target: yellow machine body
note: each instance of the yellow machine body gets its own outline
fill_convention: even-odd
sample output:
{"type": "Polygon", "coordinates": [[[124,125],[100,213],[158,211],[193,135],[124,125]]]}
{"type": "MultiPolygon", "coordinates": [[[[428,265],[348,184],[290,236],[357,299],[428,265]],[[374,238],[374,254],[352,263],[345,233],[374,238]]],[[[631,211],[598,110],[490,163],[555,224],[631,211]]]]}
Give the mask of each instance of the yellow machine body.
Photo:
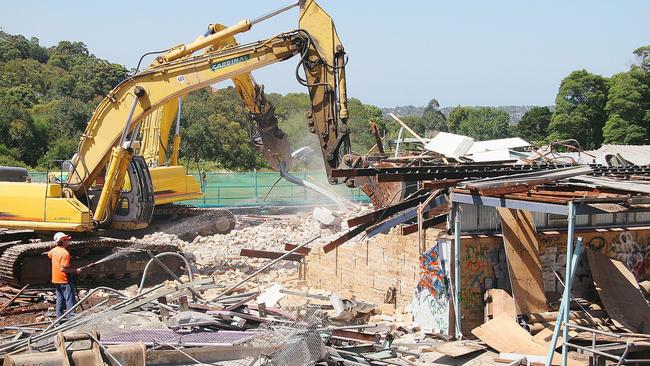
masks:
{"type": "Polygon", "coordinates": [[[40,231],[70,231],[81,232],[93,230],[90,210],[75,197],[64,197],[61,185],[57,183],[33,183],[11,182],[0,182],[1,201],[0,210],[0,227],[9,228],[29,228],[40,231]]]}
{"type": "Polygon", "coordinates": [[[201,188],[194,176],[186,174],[184,166],[163,166],[149,169],[155,190],[154,193],[155,205],[167,204],[187,200],[191,200],[203,198],[204,194],[201,192],[201,188]]]}

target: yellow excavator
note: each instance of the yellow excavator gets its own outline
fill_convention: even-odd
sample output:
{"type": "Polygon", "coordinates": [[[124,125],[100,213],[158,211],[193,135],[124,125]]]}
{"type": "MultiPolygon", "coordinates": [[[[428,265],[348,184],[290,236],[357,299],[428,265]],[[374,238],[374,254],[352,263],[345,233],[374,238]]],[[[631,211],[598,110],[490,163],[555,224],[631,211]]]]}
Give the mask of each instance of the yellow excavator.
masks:
{"type": "MultiPolygon", "coordinates": [[[[308,88],[312,107],[307,113],[307,128],[320,139],[326,171],[351,165],[345,74],[345,52],[330,16],[313,0],[302,0],[251,21],[244,20],[230,27],[211,25],[208,33],[193,42],[176,46],[157,57],[150,67],[126,79],[113,89],[96,108],[81,139],[77,153],[66,165],[67,180],[60,182],[35,183],[0,181],[0,227],[8,229],[0,233],[0,282],[11,285],[48,283],[45,259],[41,254],[53,246],[53,242],[21,243],[21,229],[48,232],[58,231],[77,232],[76,237],[88,236],[71,244],[72,254],[80,257],[80,265],[93,262],[107,254],[116,247],[130,245],[130,241],[108,238],[99,235],[144,228],[150,224],[155,204],[155,187],[150,169],[142,155],[135,155],[143,121],[149,116],[167,106],[191,92],[228,79],[246,78],[249,72],[299,55],[296,73],[299,83],[308,88]],[[223,47],[223,41],[250,29],[256,24],[293,7],[300,7],[299,28],[253,43],[223,47]],[[305,77],[298,74],[301,68],[305,77]]],[[[260,117],[257,121],[263,154],[270,164],[283,170],[292,164],[286,136],[278,127],[275,118],[268,118],[268,110],[259,110],[260,117]]],[[[139,276],[147,256],[138,261],[111,261],[90,268],[86,276],[93,279],[139,276]]],[[[239,92],[250,92],[249,100],[258,101],[262,96],[251,79],[239,92]]],[[[153,249],[168,250],[162,247],[153,249]]]]}

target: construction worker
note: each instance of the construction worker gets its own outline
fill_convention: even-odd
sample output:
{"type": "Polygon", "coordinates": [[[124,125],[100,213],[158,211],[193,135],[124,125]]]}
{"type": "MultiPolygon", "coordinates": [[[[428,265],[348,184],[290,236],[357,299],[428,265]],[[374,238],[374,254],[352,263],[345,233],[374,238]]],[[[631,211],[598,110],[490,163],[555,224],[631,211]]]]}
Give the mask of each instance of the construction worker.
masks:
{"type": "Polygon", "coordinates": [[[68,274],[79,273],[80,269],[70,268],[70,254],[68,250],[70,236],[62,232],[57,232],[54,236],[54,240],[58,245],[47,253],[48,257],[51,259],[52,269],[52,273],[51,282],[55,285],[56,301],[56,315],[58,319],[63,315],[64,309],[69,310],[75,305],[76,301],[72,277],[68,274]]]}

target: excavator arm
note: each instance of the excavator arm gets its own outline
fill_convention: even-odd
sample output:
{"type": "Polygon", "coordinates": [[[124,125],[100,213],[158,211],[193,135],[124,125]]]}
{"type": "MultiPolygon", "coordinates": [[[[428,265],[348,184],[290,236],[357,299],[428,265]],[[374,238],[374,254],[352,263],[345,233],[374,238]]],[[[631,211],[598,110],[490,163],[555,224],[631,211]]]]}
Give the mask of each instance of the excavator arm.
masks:
{"type": "MultiPolygon", "coordinates": [[[[327,174],[331,177],[331,170],[351,164],[345,77],[345,54],[331,18],[312,0],[300,3],[300,29],[284,33],[262,41],[224,49],[218,47],[220,43],[249,28],[261,19],[241,22],[230,28],[214,28],[212,33],[202,37],[191,43],[175,47],[164,55],[157,58],[153,66],[125,80],[112,90],[96,109],[81,139],[78,152],[73,158],[67,185],[79,197],[89,190],[96,179],[106,170],[106,179],[94,212],[94,220],[103,221],[115,209],[124,179],[120,179],[128,165],[123,160],[129,160],[132,153],[131,142],[138,133],[138,129],[143,120],[162,107],[193,91],[233,77],[240,94],[245,96],[244,100],[254,100],[258,113],[252,113],[258,124],[265,149],[264,154],[272,162],[290,164],[286,139],[278,128],[261,90],[245,78],[251,71],[300,55],[299,67],[303,68],[305,76],[298,81],[309,89],[312,108],[307,114],[309,130],[319,137],[327,174]],[[208,48],[204,54],[193,56],[193,52],[208,48]]],[[[330,179],[330,183],[337,183],[336,179],[330,179]]]]}

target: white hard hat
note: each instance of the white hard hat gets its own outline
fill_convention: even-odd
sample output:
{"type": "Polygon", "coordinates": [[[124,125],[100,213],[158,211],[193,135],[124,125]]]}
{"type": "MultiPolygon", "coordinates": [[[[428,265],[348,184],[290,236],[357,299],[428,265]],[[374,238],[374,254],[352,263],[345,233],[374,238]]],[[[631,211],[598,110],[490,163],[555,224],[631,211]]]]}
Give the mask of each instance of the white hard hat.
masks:
{"type": "Polygon", "coordinates": [[[66,239],[70,239],[72,238],[68,235],[62,232],[57,232],[54,236],[53,238],[56,243],[60,243],[62,240],[66,239]]]}

